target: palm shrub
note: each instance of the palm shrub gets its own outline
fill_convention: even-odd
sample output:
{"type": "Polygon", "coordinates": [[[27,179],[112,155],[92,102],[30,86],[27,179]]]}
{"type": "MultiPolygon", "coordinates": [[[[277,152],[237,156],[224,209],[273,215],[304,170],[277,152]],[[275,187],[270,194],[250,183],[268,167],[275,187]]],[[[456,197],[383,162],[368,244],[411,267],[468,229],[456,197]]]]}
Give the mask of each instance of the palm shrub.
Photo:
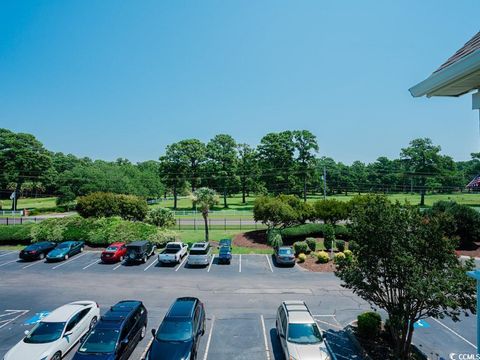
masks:
{"type": "Polygon", "coordinates": [[[146,223],[160,227],[171,227],[176,225],[176,220],[174,214],[170,209],[158,207],[159,208],[154,208],[150,210],[147,214],[145,221],[146,223]]]}

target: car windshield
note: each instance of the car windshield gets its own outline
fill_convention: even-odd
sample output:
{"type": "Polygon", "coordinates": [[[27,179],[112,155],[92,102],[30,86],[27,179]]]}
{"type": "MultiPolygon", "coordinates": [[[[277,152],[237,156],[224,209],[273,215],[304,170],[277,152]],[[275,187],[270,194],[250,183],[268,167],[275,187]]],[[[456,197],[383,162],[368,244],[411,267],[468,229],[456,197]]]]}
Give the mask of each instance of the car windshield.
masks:
{"type": "Polygon", "coordinates": [[[292,255],[292,253],[291,249],[279,249],[279,254],[282,255],[292,255]]]}
{"type": "Polygon", "coordinates": [[[61,337],[65,324],[64,322],[39,322],[30,332],[24,339],[25,343],[37,344],[53,342],[61,337]]]}
{"type": "Polygon", "coordinates": [[[161,341],[186,341],[192,339],[192,325],[190,321],[170,321],[166,320],[162,322],[162,323],[157,333],[156,338],[161,341]]]}
{"type": "Polygon", "coordinates": [[[288,329],[288,341],[295,343],[302,344],[316,344],[322,342],[322,337],[320,331],[315,323],[308,323],[306,324],[289,324],[288,329]]]}
{"type": "Polygon", "coordinates": [[[106,251],[110,251],[113,252],[117,250],[119,248],[116,246],[111,246],[107,247],[106,251]]]}
{"type": "Polygon", "coordinates": [[[115,351],[116,346],[119,336],[119,330],[113,329],[93,329],[90,333],[84,342],[81,346],[78,351],[81,353],[111,353],[115,351]]]}
{"type": "Polygon", "coordinates": [[[40,244],[35,244],[37,245],[31,245],[25,248],[25,250],[30,251],[34,250],[38,250],[41,246],[40,244]]]}
{"type": "Polygon", "coordinates": [[[63,244],[59,244],[58,247],[58,248],[62,249],[71,247],[70,246],[70,244],[66,243],[61,243],[63,244]]]}

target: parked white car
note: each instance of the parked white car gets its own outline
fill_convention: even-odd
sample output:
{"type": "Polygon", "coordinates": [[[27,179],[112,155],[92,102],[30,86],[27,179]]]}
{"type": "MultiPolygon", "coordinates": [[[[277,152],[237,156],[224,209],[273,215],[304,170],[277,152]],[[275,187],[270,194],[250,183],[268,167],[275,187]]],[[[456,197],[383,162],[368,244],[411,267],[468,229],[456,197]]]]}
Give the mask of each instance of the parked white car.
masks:
{"type": "Polygon", "coordinates": [[[212,253],[210,245],[208,242],[200,242],[198,243],[194,243],[191,248],[188,255],[187,264],[193,266],[198,266],[196,265],[204,266],[208,266],[212,258],[212,253]]]}
{"type": "Polygon", "coordinates": [[[100,316],[99,305],[92,301],[77,301],[62,306],[58,308],[44,318],[29,331],[25,332],[26,336],[18,343],[8,351],[3,360],[24,360],[28,359],[45,360],[59,360],[89,332],[95,325],[100,316]]]}
{"type": "Polygon", "coordinates": [[[187,255],[188,245],[184,243],[180,242],[168,242],[164,250],[158,255],[158,261],[161,263],[180,263],[183,257],[187,255]]]}
{"type": "Polygon", "coordinates": [[[276,326],[277,332],[286,360],[311,360],[315,359],[320,360],[331,360],[322,332],[318,326],[304,301],[284,301],[277,310],[276,326]]]}

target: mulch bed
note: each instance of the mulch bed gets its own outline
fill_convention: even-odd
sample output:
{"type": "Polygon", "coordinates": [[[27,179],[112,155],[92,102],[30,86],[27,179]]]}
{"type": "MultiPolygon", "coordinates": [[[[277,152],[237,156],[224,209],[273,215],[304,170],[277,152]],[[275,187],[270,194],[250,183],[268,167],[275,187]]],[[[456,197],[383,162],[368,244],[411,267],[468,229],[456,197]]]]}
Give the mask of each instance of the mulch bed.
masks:
{"type": "Polygon", "coordinates": [[[233,241],[233,245],[240,247],[244,247],[254,249],[273,249],[266,244],[266,234],[265,230],[256,230],[238,234],[234,237],[233,241]]]}
{"type": "Polygon", "coordinates": [[[463,256],[476,257],[480,257],[480,242],[476,242],[470,247],[471,248],[461,249],[455,251],[458,256],[463,256]]]}
{"type": "Polygon", "coordinates": [[[315,272],[334,272],[335,270],[335,266],[333,262],[334,261],[331,261],[325,264],[319,263],[317,261],[316,257],[315,257],[311,255],[307,255],[307,259],[302,263],[297,262],[298,265],[310,271],[315,272]]]}

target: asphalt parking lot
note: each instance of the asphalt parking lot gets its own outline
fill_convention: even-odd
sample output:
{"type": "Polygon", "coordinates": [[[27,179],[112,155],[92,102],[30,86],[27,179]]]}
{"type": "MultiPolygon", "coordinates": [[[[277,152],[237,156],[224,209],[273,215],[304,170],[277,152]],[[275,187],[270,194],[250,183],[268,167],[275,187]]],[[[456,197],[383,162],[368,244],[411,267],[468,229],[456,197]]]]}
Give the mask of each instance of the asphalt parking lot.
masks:
{"type": "MultiPolygon", "coordinates": [[[[24,330],[29,329],[38,317],[68,302],[87,299],[97,301],[103,311],[121,299],[136,299],[144,301],[149,313],[149,328],[157,328],[174,299],[181,296],[196,296],[205,303],[207,314],[207,331],[202,339],[198,359],[284,359],[276,336],[275,325],[276,309],[282,300],[305,300],[321,328],[327,331],[327,339],[337,359],[352,359],[359,358],[348,341],[342,329],[360,313],[370,308],[364,301],[340,286],[339,280],[332,273],[313,273],[302,270],[299,266],[288,268],[277,267],[270,255],[234,255],[231,265],[219,265],[216,258],[205,268],[189,268],[185,261],[178,265],[164,266],[157,263],[157,258],[153,257],[145,264],[128,266],[124,264],[100,264],[98,252],[84,252],[60,263],[47,263],[43,261],[25,262],[18,260],[18,251],[0,251],[0,358],[12,346],[22,338],[24,330]]],[[[424,351],[435,359],[442,357],[447,359],[450,353],[473,353],[475,340],[475,316],[469,316],[457,324],[445,319],[438,321],[430,318],[416,330],[415,341],[424,351]]],[[[148,335],[137,347],[130,359],[140,359],[151,339],[148,335]]],[[[66,358],[71,359],[73,351],[66,358]]]]}

